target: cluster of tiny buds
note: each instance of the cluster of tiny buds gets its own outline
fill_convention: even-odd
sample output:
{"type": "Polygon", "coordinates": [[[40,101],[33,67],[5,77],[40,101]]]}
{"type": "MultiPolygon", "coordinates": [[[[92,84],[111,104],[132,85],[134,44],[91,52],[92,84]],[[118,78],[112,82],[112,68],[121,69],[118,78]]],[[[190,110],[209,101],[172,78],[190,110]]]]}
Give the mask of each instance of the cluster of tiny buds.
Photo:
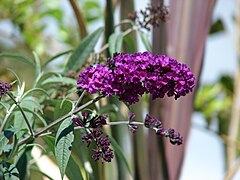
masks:
{"type": "Polygon", "coordinates": [[[0,80],[0,97],[6,94],[12,86],[10,83],[6,83],[0,80]]]}
{"type": "Polygon", "coordinates": [[[163,126],[160,120],[157,119],[147,114],[145,120],[145,124],[144,122],[145,127],[150,128],[155,130],[157,135],[164,137],[168,137],[170,141],[171,144],[176,145],[181,145],[183,142],[183,137],[179,134],[181,133],[176,132],[175,130],[171,128],[167,130],[164,130],[163,126]]]}
{"type": "Polygon", "coordinates": [[[135,22],[136,24],[141,25],[139,26],[146,29],[149,31],[151,26],[153,27],[157,27],[159,26],[161,22],[166,22],[169,18],[170,17],[168,7],[166,6],[162,3],[161,3],[157,5],[149,4],[148,5],[144,10],[140,10],[140,12],[139,13],[135,12],[133,13],[129,13],[128,18],[135,22]]]}

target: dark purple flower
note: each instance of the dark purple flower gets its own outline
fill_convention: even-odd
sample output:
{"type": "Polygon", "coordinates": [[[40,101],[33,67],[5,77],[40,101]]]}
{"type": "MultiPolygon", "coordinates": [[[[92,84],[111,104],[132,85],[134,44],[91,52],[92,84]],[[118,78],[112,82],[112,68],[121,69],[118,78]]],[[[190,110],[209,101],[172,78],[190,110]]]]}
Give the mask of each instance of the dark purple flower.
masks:
{"type": "Polygon", "coordinates": [[[174,129],[170,128],[170,129],[164,131],[164,133],[163,133],[165,137],[169,137],[171,143],[175,145],[175,144],[180,145],[183,143],[183,137],[179,134],[181,133],[176,132],[174,129]]]}
{"type": "Polygon", "coordinates": [[[163,129],[163,127],[161,121],[157,119],[156,118],[151,116],[148,114],[147,114],[145,118],[145,122],[144,123],[145,127],[150,128],[159,129],[163,129]]]}
{"type": "Polygon", "coordinates": [[[108,136],[100,136],[104,133],[100,130],[94,129],[93,130],[87,133],[88,134],[82,137],[83,142],[85,142],[89,145],[86,145],[89,147],[92,142],[95,142],[96,146],[97,144],[97,149],[92,149],[93,153],[93,154],[92,158],[96,161],[102,159],[102,161],[110,162],[114,155],[113,156],[113,151],[110,147],[110,145],[111,141],[110,141],[108,136]]]}
{"type": "Polygon", "coordinates": [[[103,114],[105,115],[101,115],[94,117],[90,120],[90,124],[89,127],[94,128],[102,127],[103,125],[107,124],[107,121],[106,120],[108,116],[107,114],[103,114]]]}
{"type": "Polygon", "coordinates": [[[136,125],[128,124],[128,126],[129,130],[133,133],[135,133],[139,127],[136,125]]]}
{"type": "Polygon", "coordinates": [[[130,124],[136,116],[135,114],[131,112],[128,116],[129,122],[130,124]]]}
{"type": "Polygon", "coordinates": [[[114,95],[118,96],[120,100],[124,101],[130,105],[139,101],[139,98],[145,93],[151,94],[153,99],[162,98],[166,95],[169,96],[173,96],[177,99],[191,92],[194,86],[195,78],[189,68],[184,64],[179,63],[178,61],[169,57],[162,55],[154,55],[149,52],[138,52],[133,54],[119,53],[115,53],[113,58],[109,58],[107,62],[109,65],[99,65],[90,67],[80,74],[77,83],[78,87],[85,89],[90,93],[100,92],[101,93],[109,96],[114,95]]]}
{"type": "Polygon", "coordinates": [[[0,80],[0,97],[6,94],[12,86],[10,83],[6,83],[0,80]]]}
{"type": "Polygon", "coordinates": [[[101,127],[107,123],[106,120],[108,116],[106,114],[102,115],[96,115],[92,117],[89,116],[91,115],[86,112],[82,112],[82,116],[81,118],[76,116],[72,118],[72,122],[77,126],[79,126],[89,128],[96,128],[101,127]]]}
{"type": "Polygon", "coordinates": [[[77,126],[79,126],[83,127],[84,125],[82,121],[79,117],[76,116],[72,118],[72,122],[77,126]]]}

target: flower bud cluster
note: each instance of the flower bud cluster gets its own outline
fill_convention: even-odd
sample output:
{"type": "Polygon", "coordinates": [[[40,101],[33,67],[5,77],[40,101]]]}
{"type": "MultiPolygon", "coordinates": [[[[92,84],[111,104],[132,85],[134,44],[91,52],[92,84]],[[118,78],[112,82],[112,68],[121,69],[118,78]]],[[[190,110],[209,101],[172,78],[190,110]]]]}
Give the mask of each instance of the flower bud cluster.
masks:
{"type": "Polygon", "coordinates": [[[95,116],[91,118],[89,113],[85,112],[82,112],[82,117],[74,117],[72,118],[72,122],[77,126],[87,128],[88,131],[87,134],[82,137],[82,141],[86,143],[87,143],[87,147],[89,147],[93,141],[96,145],[96,148],[92,148],[93,155],[92,158],[96,161],[101,159],[102,161],[111,162],[111,159],[113,159],[113,151],[110,147],[110,143],[111,143],[108,136],[102,136],[103,132],[104,131],[97,129],[100,128],[106,124],[106,120],[107,116],[105,115],[95,116]]]}
{"type": "Polygon", "coordinates": [[[6,83],[0,80],[0,97],[6,94],[12,86],[10,83],[6,83]]]}
{"type": "Polygon", "coordinates": [[[175,130],[171,128],[167,130],[164,130],[163,126],[160,120],[156,119],[157,118],[150,116],[148,113],[145,118],[145,122],[144,123],[145,127],[150,128],[155,130],[157,135],[164,137],[169,137],[170,143],[174,145],[181,145],[183,142],[183,137],[179,134],[181,133],[176,132],[175,130]]]}
{"type": "Polygon", "coordinates": [[[149,4],[148,5],[144,10],[140,10],[140,12],[129,13],[128,18],[135,22],[136,24],[145,29],[149,31],[150,31],[151,28],[149,27],[157,27],[159,26],[161,22],[166,22],[169,18],[170,17],[168,7],[162,4],[162,3],[157,5],[149,4]]]}

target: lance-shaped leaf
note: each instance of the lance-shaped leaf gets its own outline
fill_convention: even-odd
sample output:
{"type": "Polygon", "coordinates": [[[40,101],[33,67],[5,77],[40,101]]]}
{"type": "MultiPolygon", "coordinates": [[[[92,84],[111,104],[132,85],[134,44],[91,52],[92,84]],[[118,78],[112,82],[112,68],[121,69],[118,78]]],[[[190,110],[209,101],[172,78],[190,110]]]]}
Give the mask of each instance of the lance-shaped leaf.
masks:
{"type": "Polygon", "coordinates": [[[74,127],[72,123],[71,118],[66,119],[68,120],[63,121],[58,130],[56,135],[55,146],[55,155],[57,163],[59,167],[62,178],[64,177],[65,171],[71,154],[72,144],[74,140],[74,135],[73,133],[74,127]]]}
{"type": "Polygon", "coordinates": [[[69,59],[66,65],[65,72],[67,72],[71,70],[76,70],[80,65],[84,64],[87,59],[91,53],[92,53],[97,42],[100,36],[103,31],[103,28],[98,28],[98,29],[93,32],[93,33],[89,35],[85,38],[84,38],[80,44],[73,53],[69,59]]]}
{"type": "Polygon", "coordinates": [[[138,31],[140,36],[140,38],[147,51],[152,52],[152,49],[151,44],[145,32],[141,31],[138,31]]]}
{"type": "Polygon", "coordinates": [[[117,33],[113,33],[109,38],[109,42],[108,40],[109,46],[109,52],[112,57],[113,57],[113,53],[118,52],[120,52],[122,47],[123,38],[123,34],[122,33],[118,34],[117,33]]]}
{"type": "Polygon", "coordinates": [[[20,61],[21,62],[28,64],[34,67],[35,65],[33,61],[29,58],[25,56],[19,54],[7,53],[0,53],[0,61],[1,59],[4,60],[1,58],[7,58],[20,61]]]}

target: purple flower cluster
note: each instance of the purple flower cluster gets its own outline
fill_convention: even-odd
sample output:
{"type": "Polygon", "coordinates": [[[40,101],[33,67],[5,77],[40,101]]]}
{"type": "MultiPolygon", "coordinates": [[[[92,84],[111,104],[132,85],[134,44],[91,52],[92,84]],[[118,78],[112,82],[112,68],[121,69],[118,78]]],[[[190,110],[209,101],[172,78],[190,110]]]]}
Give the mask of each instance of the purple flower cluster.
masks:
{"type": "Polygon", "coordinates": [[[144,122],[145,127],[150,128],[155,130],[157,135],[164,137],[169,137],[170,141],[173,145],[178,144],[176,145],[181,145],[183,142],[183,138],[180,134],[180,133],[177,132],[173,129],[164,130],[163,126],[160,120],[157,119],[147,114],[145,118],[145,124],[144,122]]]}
{"type": "Polygon", "coordinates": [[[0,97],[6,94],[12,86],[10,83],[6,83],[0,80],[0,97]]]}
{"type": "Polygon", "coordinates": [[[162,55],[154,55],[149,52],[139,52],[133,54],[119,53],[115,53],[113,58],[108,58],[108,65],[99,65],[90,67],[80,74],[77,83],[78,87],[85,89],[90,93],[99,92],[107,96],[116,95],[120,98],[119,99],[131,105],[139,101],[139,97],[146,93],[151,94],[153,99],[159,98],[163,98],[166,93],[168,97],[173,96],[177,99],[181,96],[184,96],[193,90],[195,78],[193,74],[187,66],[187,65],[179,63],[178,61],[169,57],[162,55]]]}
{"type": "Polygon", "coordinates": [[[114,156],[113,154],[113,150],[110,147],[110,145],[111,141],[110,141],[108,136],[100,136],[104,133],[100,130],[94,129],[93,130],[89,132],[89,133],[82,137],[82,141],[87,143],[89,148],[91,142],[95,142],[97,146],[97,149],[92,149],[93,153],[93,154],[92,158],[96,161],[102,159],[102,162],[105,161],[110,163],[114,156]]]}

